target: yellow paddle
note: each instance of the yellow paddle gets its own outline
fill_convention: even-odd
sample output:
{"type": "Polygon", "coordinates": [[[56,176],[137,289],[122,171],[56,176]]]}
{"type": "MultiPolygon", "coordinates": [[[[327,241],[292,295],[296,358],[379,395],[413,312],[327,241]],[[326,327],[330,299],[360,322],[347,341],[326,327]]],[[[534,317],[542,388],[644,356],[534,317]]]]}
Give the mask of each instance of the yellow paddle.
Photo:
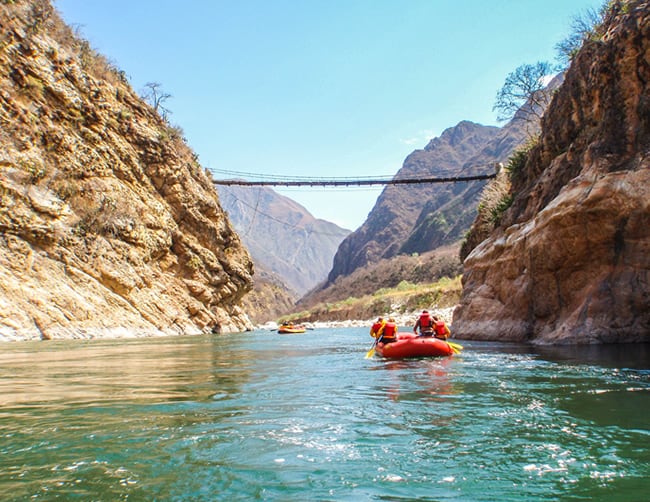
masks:
{"type": "Polygon", "coordinates": [[[383,338],[383,334],[382,336],[380,336],[374,341],[373,345],[370,350],[366,353],[365,358],[366,359],[372,358],[373,357],[375,352],[375,348],[377,344],[383,338]]]}
{"type": "Polygon", "coordinates": [[[452,349],[455,354],[460,354],[463,347],[462,345],[447,341],[448,344],[452,349]]]}

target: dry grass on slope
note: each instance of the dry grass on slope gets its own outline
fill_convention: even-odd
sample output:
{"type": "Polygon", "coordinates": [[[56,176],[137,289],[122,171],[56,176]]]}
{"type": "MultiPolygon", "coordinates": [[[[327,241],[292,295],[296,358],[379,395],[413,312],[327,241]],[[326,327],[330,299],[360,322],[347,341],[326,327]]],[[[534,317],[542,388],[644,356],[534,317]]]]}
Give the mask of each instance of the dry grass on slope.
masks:
{"type": "Polygon", "coordinates": [[[382,288],[395,288],[401,283],[405,282],[417,285],[430,284],[444,277],[454,277],[460,274],[463,269],[459,259],[459,245],[443,247],[423,254],[402,255],[389,259],[382,260],[377,263],[357,270],[348,276],[337,278],[336,282],[325,289],[308,294],[297,303],[297,308],[306,310],[320,303],[332,303],[341,301],[351,297],[357,298],[368,295],[372,295],[382,288]]]}
{"type": "Polygon", "coordinates": [[[485,187],[482,193],[477,210],[477,216],[461,247],[460,258],[464,261],[471,251],[490,235],[493,230],[499,225],[503,214],[513,202],[512,181],[520,175],[529,151],[535,145],[536,140],[530,138],[527,143],[515,151],[510,157],[506,166],[498,172],[497,177],[489,182],[485,187]]]}
{"type": "Polygon", "coordinates": [[[456,305],[459,300],[461,291],[460,275],[462,267],[458,257],[459,245],[454,245],[438,249],[424,254],[402,255],[356,271],[348,277],[341,277],[331,286],[324,290],[316,292],[302,299],[296,306],[297,313],[291,314],[284,318],[300,321],[331,321],[351,319],[369,319],[375,316],[391,312],[405,313],[424,308],[444,308],[456,305]]]}
{"type": "Polygon", "coordinates": [[[414,284],[404,280],[394,288],[383,288],[370,295],[365,295],[361,297],[350,297],[342,301],[331,303],[321,303],[305,311],[285,316],[280,320],[291,320],[295,322],[315,322],[371,319],[380,315],[395,314],[406,314],[423,309],[441,309],[455,306],[459,301],[462,288],[460,274],[452,279],[445,277],[434,283],[422,284],[414,284]]]}

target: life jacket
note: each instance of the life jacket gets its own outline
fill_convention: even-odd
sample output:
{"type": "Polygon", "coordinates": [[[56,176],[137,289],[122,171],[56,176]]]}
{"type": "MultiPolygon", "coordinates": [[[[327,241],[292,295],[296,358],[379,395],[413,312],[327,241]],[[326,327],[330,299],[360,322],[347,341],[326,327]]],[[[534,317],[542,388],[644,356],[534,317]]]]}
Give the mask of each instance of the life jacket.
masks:
{"type": "Polygon", "coordinates": [[[380,322],[376,322],[372,325],[370,333],[373,337],[377,338],[379,335],[383,326],[385,325],[385,324],[384,320],[380,322]]]}
{"type": "Polygon", "coordinates": [[[436,335],[437,336],[446,338],[448,334],[448,329],[443,321],[437,321],[434,323],[434,327],[436,335]]]}
{"type": "Polygon", "coordinates": [[[432,331],[433,325],[433,321],[429,313],[427,312],[423,312],[420,316],[419,321],[419,325],[421,333],[422,332],[428,331],[432,331]]]}
{"type": "Polygon", "coordinates": [[[393,322],[388,322],[384,325],[383,336],[384,338],[388,338],[390,339],[395,338],[398,330],[397,324],[393,322]]]}

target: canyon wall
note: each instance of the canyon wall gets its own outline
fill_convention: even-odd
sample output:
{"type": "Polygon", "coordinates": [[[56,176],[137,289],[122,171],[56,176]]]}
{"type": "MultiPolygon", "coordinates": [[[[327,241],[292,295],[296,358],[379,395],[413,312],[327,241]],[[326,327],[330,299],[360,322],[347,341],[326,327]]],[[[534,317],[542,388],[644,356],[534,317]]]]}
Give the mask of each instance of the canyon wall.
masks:
{"type": "Polygon", "coordinates": [[[513,203],[490,236],[474,248],[464,262],[463,297],[454,315],[453,332],[460,338],[576,344],[650,341],[650,96],[648,92],[650,77],[650,5],[647,1],[616,2],[604,22],[576,55],[542,120],[542,133],[518,171],[511,173],[513,203]]]}
{"type": "Polygon", "coordinates": [[[222,209],[212,181],[186,143],[181,128],[172,125],[132,90],[123,72],[89,47],[88,42],[75,36],[47,1],[17,1],[0,3],[0,277],[0,339],[79,338],[242,331],[252,326],[240,303],[252,283],[253,266],[249,256],[222,209]]]}

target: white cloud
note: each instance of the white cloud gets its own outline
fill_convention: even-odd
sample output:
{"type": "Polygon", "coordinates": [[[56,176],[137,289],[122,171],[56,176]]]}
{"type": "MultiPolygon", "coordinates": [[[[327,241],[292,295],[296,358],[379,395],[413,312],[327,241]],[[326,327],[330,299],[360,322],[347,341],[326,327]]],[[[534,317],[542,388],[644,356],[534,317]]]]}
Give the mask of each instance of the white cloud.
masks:
{"type": "Polygon", "coordinates": [[[399,139],[400,143],[410,146],[418,145],[419,146],[424,146],[435,136],[436,132],[432,130],[428,129],[424,130],[418,131],[416,136],[406,139],[399,139]]]}

